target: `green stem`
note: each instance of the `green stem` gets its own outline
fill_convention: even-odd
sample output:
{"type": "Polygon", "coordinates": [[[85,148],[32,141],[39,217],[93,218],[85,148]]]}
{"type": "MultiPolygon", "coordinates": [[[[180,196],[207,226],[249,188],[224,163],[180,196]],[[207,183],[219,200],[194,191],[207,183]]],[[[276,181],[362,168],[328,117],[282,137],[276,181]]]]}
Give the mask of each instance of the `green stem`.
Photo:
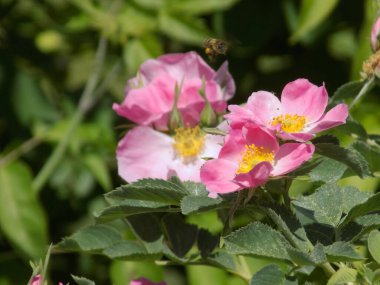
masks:
{"type": "Polygon", "coordinates": [[[3,165],[5,165],[9,163],[18,158],[22,154],[30,151],[41,143],[41,142],[40,138],[36,137],[33,137],[24,142],[18,147],[10,152],[1,159],[0,160],[0,166],[3,165]]]}
{"type": "Polygon", "coordinates": [[[105,39],[101,37],[97,50],[94,69],[86,84],[85,88],[81,96],[78,108],[75,113],[63,138],[58,144],[51,155],[38,174],[33,182],[33,186],[34,190],[38,193],[43,187],[54,170],[60,162],[62,158],[65,153],[71,139],[74,134],[77,127],[83,119],[85,115],[88,111],[92,104],[91,100],[94,93],[95,88],[99,80],[100,76],[100,72],[104,61],[107,48],[107,43],[105,39]]]}
{"type": "Polygon", "coordinates": [[[336,272],[332,266],[331,267],[330,263],[326,262],[327,263],[320,264],[319,267],[321,267],[324,271],[328,277],[329,277],[336,273],[336,272]]]}
{"type": "Polygon", "coordinates": [[[372,89],[374,85],[375,81],[375,76],[372,76],[364,85],[358,94],[351,103],[349,107],[349,109],[353,108],[354,105],[358,102],[361,97],[372,89]]]}

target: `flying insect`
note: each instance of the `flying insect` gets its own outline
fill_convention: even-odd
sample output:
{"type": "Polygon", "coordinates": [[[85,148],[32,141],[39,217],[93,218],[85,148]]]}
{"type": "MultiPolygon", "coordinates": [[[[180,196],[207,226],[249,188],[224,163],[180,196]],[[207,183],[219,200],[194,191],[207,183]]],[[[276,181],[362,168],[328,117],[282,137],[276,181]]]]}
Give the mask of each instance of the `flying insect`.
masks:
{"type": "Polygon", "coordinates": [[[209,38],[204,41],[203,46],[205,49],[205,53],[208,57],[210,61],[210,62],[214,62],[217,57],[218,56],[222,55],[226,55],[227,51],[228,51],[229,45],[226,41],[219,39],[213,38],[209,38]]]}

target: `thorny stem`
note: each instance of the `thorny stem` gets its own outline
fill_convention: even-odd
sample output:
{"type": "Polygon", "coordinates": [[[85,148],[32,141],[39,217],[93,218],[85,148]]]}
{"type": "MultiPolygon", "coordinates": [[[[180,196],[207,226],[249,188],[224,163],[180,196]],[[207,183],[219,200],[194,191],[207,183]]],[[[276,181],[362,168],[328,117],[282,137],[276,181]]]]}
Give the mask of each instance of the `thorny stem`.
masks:
{"type": "Polygon", "coordinates": [[[101,38],[98,45],[95,62],[94,69],[86,84],[85,88],[82,94],[80,99],[79,106],[76,111],[62,140],[58,144],[51,155],[38,174],[33,182],[33,188],[35,192],[39,192],[43,187],[52,173],[59,163],[67,148],[70,140],[72,137],[77,127],[83,119],[85,115],[93,104],[91,103],[95,88],[98,83],[100,76],[100,72],[102,68],[106,53],[107,47],[107,41],[103,38],[101,38]]]}
{"type": "Polygon", "coordinates": [[[358,101],[361,97],[372,89],[374,85],[375,80],[375,76],[372,76],[364,85],[358,94],[351,103],[349,107],[350,110],[358,101]]]}

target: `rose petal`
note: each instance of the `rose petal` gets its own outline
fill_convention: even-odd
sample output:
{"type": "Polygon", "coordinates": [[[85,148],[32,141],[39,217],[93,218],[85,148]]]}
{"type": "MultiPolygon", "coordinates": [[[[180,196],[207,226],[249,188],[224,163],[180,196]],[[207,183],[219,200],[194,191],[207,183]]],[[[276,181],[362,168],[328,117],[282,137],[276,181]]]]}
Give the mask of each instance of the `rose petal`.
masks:
{"type": "Polygon", "coordinates": [[[292,140],[300,142],[306,142],[314,138],[314,135],[310,133],[291,133],[281,132],[281,131],[277,133],[277,136],[284,140],[292,140]]]}
{"type": "Polygon", "coordinates": [[[270,174],[273,169],[272,165],[268,162],[263,161],[265,162],[258,163],[250,172],[244,174],[240,174],[235,177],[234,181],[239,184],[242,188],[254,188],[264,184],[268,179],[270,174]]]}
{"type": "Polygon", "coordinates": [[[326,113],[319,121],[314,124],[308,132],[313,133],[317,133],[345,123],[348,116],[348,106],[345,104],[339,104],[333,108],[326,113]]]}
{"type": "Polygon", "coordinates": [[[276,176],[285,174],[290,172],[299,167],[303,163],[311,158],[313,154],[315,149],[314,145],[301,143],[288,143],[281,145],[279,151],[276,155],[275,159],[275,163],[273,167],[273,171],[271,172],[271,176],[276,176]]]}
{"type": "Polygon", "coordinates": [[[219,193],[228,193],[237,191],[241,189],[241,187],[235,183],[233,181],[238,164],[238,163],[223,159],[214,159],[206,162],[201,169],[200,175],[202,183],[204,184],[209,192],[214,194],[219,193]]]}
{"type": "Polygon", "coordinates": [[[296,114],[305,116],[312,122],[317,121],[323,114],[327,105],[328,99],[327,92],[324,85],[319,87],[311,83],[305,79],[299,79],[294,81],[287,84],[283,90],[281,97],[282,106],[282,110],[283,114],[296,114]]]}
{"type": "Polygon", "coordinates": [[[221,149],[218,157],[222,159],[226,159],[232,161],[239,161],[241,154],[245,149],[246,143],[244,138],[243,138],[241,129],[231,129],[229,133],[225,136],[225,140],[224,144],[221,149]]]}
{"type": "Polygon", "coordinates": [[[253,93],[248,99],[246,107],[252,112],[252,116],[251,121],[259,124],[264,126],[268,126],[271,122],[272,118],[280,114],[281,114],[281,104],[278,98],[273,94],[269,92],[265,91],[259,91],[253,93]]]}
{"type": "Polygon", "coordinates": [[[277,139],[270,131],[257,125],[253,124],[246,124],[242,129],[242,134],[246,141],[246,144],[249,145],[253,144],[258,147],[263,147],[265,150],[272,151],[275,153],[277,153],[279,146],[277,139]]]}
{"type": "Polygon", "coordinates": [[[171,163],[174,155],[172,146],[173,142],[171,137],[156,131],[148,127],[140,126],[132,129],[121,139],[118,145],[117,150],[118,170],[121,177],[128,182],[132,182],[144,178],[157,178],[166,179],[168,175],[168,167],[171,163]]]}
{"type": "Polygon", "coordinates": [[[137,278],[139,279],[130,280],[132,281],[128,284],[131,285],[164,285],[167,283],[163,282],[156,283],[144,278],[137,278]]]}
{"type": "Polygon", "coordinates": [[[223,96],[225,100],[228,100],[233,97],[236,87],[235,88],[235,83],[228,69],[228,63],[226,60],[219,68],[216,73],[216,75],[214,79],[220,86],[224,91],[224,96],[223,96]]]}

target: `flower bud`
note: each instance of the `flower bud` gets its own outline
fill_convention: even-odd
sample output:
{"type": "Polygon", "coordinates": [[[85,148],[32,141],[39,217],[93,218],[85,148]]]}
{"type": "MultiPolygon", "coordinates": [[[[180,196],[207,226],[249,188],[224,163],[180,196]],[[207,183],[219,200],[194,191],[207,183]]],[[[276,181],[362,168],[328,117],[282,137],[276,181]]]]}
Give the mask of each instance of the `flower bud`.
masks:
{"type": "Polygon", "coordinates": [[[169,130],[173,131],[176,129],[184,126],[182,115],[178,109],[178,101],[181,91],[182,85],[182,81],[180,85],[179,86],[176,82],[175,87],[175,95],[173,107],[171,113],[170,112],[169,125],[168,123],[169,130]]]}
{"type": "Polygon", "coordinates": [[[375,52],[379,50],[380,46],[380,18],[379,16],[372,27],[371,34],[371,47],[373,52],[375,52]]]}
{"type": "Polygon", "coordinates": [[[215,126],[216,126],[218,122],[218,118],[210,103],[206,100],[206,103],[204,108],[201,113],[201,122],[202,126],[210,127],[215,126]]]}

